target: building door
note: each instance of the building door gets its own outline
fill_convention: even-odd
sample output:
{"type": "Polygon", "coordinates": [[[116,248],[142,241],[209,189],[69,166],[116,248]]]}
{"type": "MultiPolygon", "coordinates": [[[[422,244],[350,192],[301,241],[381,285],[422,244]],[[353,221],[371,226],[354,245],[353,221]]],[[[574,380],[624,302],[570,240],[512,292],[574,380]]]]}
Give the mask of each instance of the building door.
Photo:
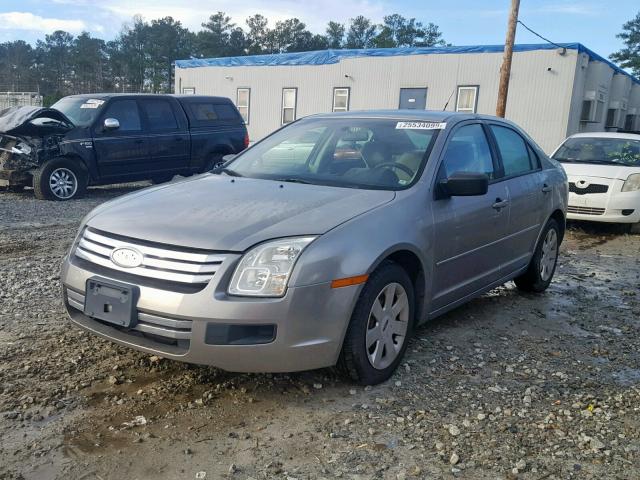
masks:
{"type": "Polygon", "coordinates": [[[427,88],[400,88],[400,94],[399,109],[408,109],[425,110],[426,104],[427,88]]]}

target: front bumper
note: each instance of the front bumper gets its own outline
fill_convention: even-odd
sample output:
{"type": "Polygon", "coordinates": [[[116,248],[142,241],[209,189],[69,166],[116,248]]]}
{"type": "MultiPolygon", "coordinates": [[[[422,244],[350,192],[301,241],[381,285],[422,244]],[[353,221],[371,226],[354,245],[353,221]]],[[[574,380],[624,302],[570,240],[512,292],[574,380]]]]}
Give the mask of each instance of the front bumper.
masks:
{"type": "MultiPolygon", "coordinates": [[[[361,286],[332,289],[329,283],[298,287],[290,287],[283,298],[271,299],[229,297],[225,292],[225,287],[238,259],[237,255],[226,259],[207,286],[201,291],[193,293],[182,293],[139,285],[140,293],[136,308],[144,331],[120,328],[91,318],[81,311],[86,281],[97,274],[76,263],[72,254],[63,262],[62,275],[64,302],[72,322],[91,332],[120,344],[145,352],[185,362],[215,366],[225,370],[239,372],[286,372],[308,370],[336,365],[344,335],[361,286]],[[254,325],[275,325],[275,338],[270,343],[241,345],[212,345],[207,343],[207,326],[213,324],[254,325]]],[[[110,278],[101,273],[101,277],[110,278]]]]}
{"type": "Polygon", "coordinates": [[[640,191],[628,192],[621,192],[623,181],[596,178],[580,177],[573,178],[569,176],[569,183],[576,182],[585,178],[593,185],[606,186],[608,191],[600,193],[577,193],[569,191],[567,219],[612,223],[640,223],[640,191]]]}

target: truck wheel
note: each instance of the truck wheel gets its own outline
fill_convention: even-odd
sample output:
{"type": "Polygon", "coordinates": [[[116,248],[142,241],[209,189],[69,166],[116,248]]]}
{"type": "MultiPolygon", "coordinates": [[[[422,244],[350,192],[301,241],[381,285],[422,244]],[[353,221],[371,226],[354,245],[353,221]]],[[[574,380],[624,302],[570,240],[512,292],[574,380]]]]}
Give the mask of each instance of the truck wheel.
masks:
{"type": "Polygon", "coordinates": [[[33,187],[36,198],[50,200],[63,201],[78,198],[84,194],[87,186],[88,176],[84,168],[76,162],[67,158],[54,158],[44,163],[33,175],[33,187]]]}
{"type": "Polygon", "coordinates": [[[551,218],[547,223],[535,251],[528,268],[522,275],[514,279],[515,284],[520,290],[539,293],[545,291],[551,282],[556,268],[560,244],[560,232],[557,221],[551,218]]]}
{"type": "Polygon", "coordinates": [[[151,180],[153,184],[158,184],[165,183],[170,181],[174,178],[175,174],[167,174],[163,175],[159,175],[152,178],[151,180]]]}
{"type": "Polygon", "coordinates": [[[209,159],[203,167],[201,173],[206,173],[223,164],[224,162],[223,158],[227,153],[213,153],[209,159]]]}
{"type": "Polygon", "coordinates": [[[391,376],[401,361],[406,349],[413,329],[414,301],[414,290],[410,279],[405,270],[395,263],[388,262],[382,265],[370,276],[361,293],[351,318],[343,344],[338,363],[338,367],[352,379],[363,385],[377,384],[386,380],[391,376]]]}

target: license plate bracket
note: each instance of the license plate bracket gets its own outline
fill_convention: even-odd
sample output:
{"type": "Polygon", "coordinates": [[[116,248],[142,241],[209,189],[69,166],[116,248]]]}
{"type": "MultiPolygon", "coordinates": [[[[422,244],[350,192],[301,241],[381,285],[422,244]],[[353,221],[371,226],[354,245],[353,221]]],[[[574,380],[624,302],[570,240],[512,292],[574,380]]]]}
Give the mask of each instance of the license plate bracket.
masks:
{"type": "Polygon", "coordinates": [[[131,285],[111,280],[103,279],[99,277],[90,277],[86,282],[84,313],[89,316],[100,320],[120,326],[130,328],[135,326],[137,318],[136,306],[139,294],[138,287],[131,285]]]}

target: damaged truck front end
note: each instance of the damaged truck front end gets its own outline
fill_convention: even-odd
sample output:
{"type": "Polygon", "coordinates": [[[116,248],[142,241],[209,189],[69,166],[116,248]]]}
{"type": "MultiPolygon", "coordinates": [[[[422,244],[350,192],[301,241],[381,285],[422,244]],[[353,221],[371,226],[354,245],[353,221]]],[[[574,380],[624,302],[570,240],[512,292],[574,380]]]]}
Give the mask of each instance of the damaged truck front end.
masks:
{"type": "Polygon", "coordinates": [[[64,140],[65,135],[74,128],[73,123],[63,114],[59,111],[54,109],[28,106],[24,107],[13,107],[0,111],[0,186],[7,187],[12,190],[18,190],[32,184],[32,177],[35,171],[46,161],[60,155],[60,145],[64,140]]]}

